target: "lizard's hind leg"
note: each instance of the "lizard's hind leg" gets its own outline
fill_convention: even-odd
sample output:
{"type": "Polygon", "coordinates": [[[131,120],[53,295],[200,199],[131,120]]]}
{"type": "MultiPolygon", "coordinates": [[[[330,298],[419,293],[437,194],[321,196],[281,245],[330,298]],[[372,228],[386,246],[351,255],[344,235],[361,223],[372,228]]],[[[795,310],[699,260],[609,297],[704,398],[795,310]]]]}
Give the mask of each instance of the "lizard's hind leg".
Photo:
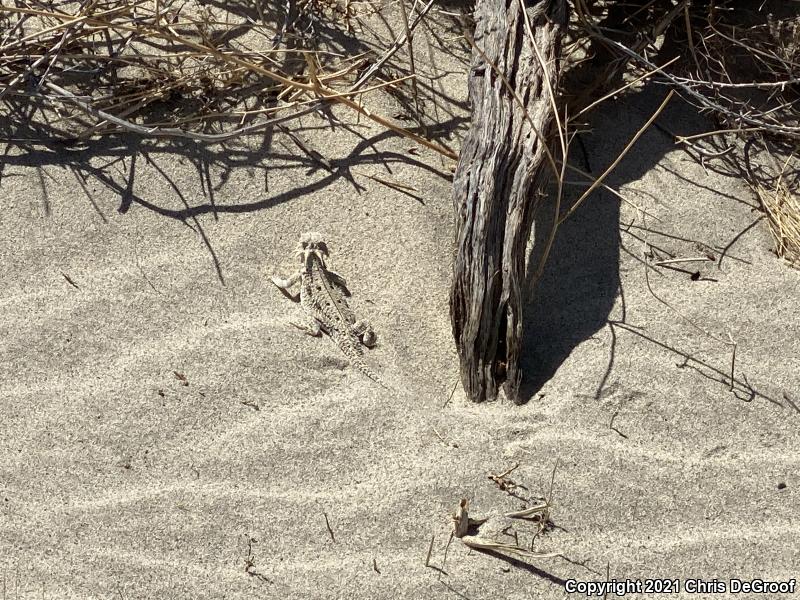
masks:
{"type": "Polygon", "coordinates": [[[377,337],[370,323],[365,320],[358,320],[353,326],[353,331],[362,341],[362,342],[366,347],[371,348],[375,346],[377,342],[377,337]]]}

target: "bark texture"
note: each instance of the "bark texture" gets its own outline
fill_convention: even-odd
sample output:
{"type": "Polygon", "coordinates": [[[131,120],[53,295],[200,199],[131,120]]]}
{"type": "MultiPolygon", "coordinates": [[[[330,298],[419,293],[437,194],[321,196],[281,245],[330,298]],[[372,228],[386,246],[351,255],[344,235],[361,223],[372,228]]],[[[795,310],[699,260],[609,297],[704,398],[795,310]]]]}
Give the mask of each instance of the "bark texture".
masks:
{"type": "Polygon", "coordinates": [[[495,399],[501,384],[507,396],[518,403],[521,374],[519,366],[522,343],[522,304],[526,246],[530,233],[536,195],[546,172],[544,139],[550,141],[554,120],[550,89],[557,89],[562,30],[566,21],[566,0],[476,0],[474,43],[482,52],[475,51],[469,78],[469,94],[472,105],[472,126],[463,144],[454,180],[454,200],[457,217],[457,246],[450,302],[452,327],[460,357],[462,386],[473,401],[495,399]],[[545,69],[535,55],[525,23],[525,12],[545,69]]]}

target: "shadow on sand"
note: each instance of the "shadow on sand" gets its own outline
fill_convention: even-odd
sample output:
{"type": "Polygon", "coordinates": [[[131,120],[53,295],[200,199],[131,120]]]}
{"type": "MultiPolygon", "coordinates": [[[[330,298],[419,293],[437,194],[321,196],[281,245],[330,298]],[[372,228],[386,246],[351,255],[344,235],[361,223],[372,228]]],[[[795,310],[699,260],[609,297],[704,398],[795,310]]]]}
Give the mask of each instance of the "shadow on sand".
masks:
{"type": "MultiPolygon", "coordinates": [[[[624,249],[621,238],[620,200],[605,189],[594,192],[559,229],[543,274],[538,284],[533,285],[531,267],[528,274],[529,299],[525,307],[523,370],[524,375],[521,396],[525,402],[534,397],[576,347],[606,326],[618,295],[622,293],[619,274],[620,254],[624,249]]],[[[596,176],[604,172],[662,101],[667,90],[652,83],[639,92],[622,97],[595,112],[589,133],[582,133],[572,146],[572,164],[596,176]]],[[[617,189],[636,181],[653,168],[667,152],[676,148],[669,134],[653,126],[637,143],[605,181],[608,186],[617,189]]],[[[675,98],[657,122],[678,122],[692,130],[677,132],[686,135],[706,130],[711,127],[693,108],[675,98]]],[[[553,215],[553,204],[542,205],[537,213],[533,244],[529,258],[529,265],[536,265],[546,242],[553,215]]],[[[565,189],[566,205],[571,206],[585,187],[568,185],[565,189]]],[[[568,173],[567,180],[577,182],[582,178],[568,173]]],[[[613,349],[609,369],[613,361],[613,349]]]]}
{"type": "MultiPolygon", "coordinates": [[[[408,164],[449,179],[450,174],[407,153],[389,151],[377,147],[380,142],[395,135],[389,131],[365,134],[366,126],[339,121],[329,106],[322,106],[319,111],[289,125],[267,128],[246,137],[212,145],[181,138],[153,138],[131,133],[107,135],[99,139],[60,139],[56,137],[80,136],[76,121],[67,129],[55,125],[64,119],[53,119],[54,106],[41,95],[7,95],[0,103],[0,170],[0,183],[13,167],[36,170],[42,189],[45,216],[51,213],[47,181],[49,168],[65,169],[74,177],[76,198],[85,197],[104,222],[109,209],[125,214],[135,205],[196,229],[214,262],[218,280],[224,285],[224,276],[209,236],[205,232],[199,218],[207,214],[217,218],[222,213],[245,213],[267,209],[320,190],[342,178],[349,182],[357,195],[363,191],[351,168],[378,164],[391,174],[393,165],[408,164]],[[221,203],[216,199],[233,173],[242,171],[264,178],[264,193],[221,203]],[[345,132],[357,140],[347,155],[326,158],[324,148],[317,148],[303,138],[319,140],[327,136],[341,136],[345,132]],[[190,164],[196,171],[201,190],[191,193],[171,175],[175,161],[190,164]],[[303,174],[294,188],[271,194],[269,177],[284,170],[303,174]],[[154,192],[153,178],[159,178],[172,191],[165,193],[154,192]],[[119,202],[110,209],[108,197],[119,202]]],[[[287,47],[278,70],[290,74],[305,66],[300,37],[338,56],[367,56],[379,51],[360,39],[346,21],[322,19],[300,11],[294,3],[270,2],[222,2],[212,0],[210,4],[240,18],[263,19],[265,15],[276,23],[275,44],[283,42],[287,47]]],[[[418,86],[426,101],[421,113],[431,125],[424,133],[435,141],[454,143],[454,130],[467,124],[466,104],[449,96],[435,78],[419,78],[418,86]]],[[[187,108],[191,99],[178,97],[154,102],[141,111],[142,123],[158,122],[187,108]]],[[[440,35],[434,39],[451,53],[456,45],[444,42],[461,29],[457,19],[448,17],[437,22],[440,35]]],[[[393,116],[406,126],[413,102],[407,85],[391,92],[401,109],[393,116]]],[[[238,92],[242,95],[255,94],[272,82],[259,79],[238,92]]],[[[391,40],[401,33],[380,14],[376,15],[391,40]]],[[[229,116],[214,124],[228,130],[242,126],[229,116]]],[[[389,70],[402,70],[402,53],[384,66],[389,70]]],[[[225,31],[225,40],[242,35],[244,29],[235,27],[225,31]]],[[[463,42],[459,46],[466,66],[468,50],[463,42]]],[[[89,135],[86,122],[82,133],[89,135]]],[[[58,77],[58,68],[49,77],[58,77]]]]}

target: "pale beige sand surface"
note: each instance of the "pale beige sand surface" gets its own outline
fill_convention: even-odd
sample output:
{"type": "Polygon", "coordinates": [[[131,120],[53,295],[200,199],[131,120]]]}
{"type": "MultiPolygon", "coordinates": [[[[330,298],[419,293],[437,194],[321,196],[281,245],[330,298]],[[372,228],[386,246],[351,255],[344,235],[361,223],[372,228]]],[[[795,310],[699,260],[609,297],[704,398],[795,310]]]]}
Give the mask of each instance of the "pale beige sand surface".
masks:
{"type": "MultiPolygon", "coordinates": [[[[606,192],[595,194],[561,230],[548,269],[527,306],[526,405],[466,403],[460,389],[447,401],[458,376],[447,303],[454,231],[448,161],[365,123],[332,131],[309,117],[302,136],[335,165],[328,173],[281,135],[224,148],[116,137],[75,149],[30,145],[4,148],[0,164],[0,570],[3,598],[230,598],[562,598],[564,581],[615,578],[788,579],[800,577],[800,437],[799,274],[777,261],[751,195],[739,181],[698,165],[659,130],[650,129],[608,182],[650,215],[646,217],[606,192]],[[317,230],[328,237],[332,267],[348,278],[356,311],[373,322],[380,341],[366,361],[407,397],[387,393],[351,368],[331,340],[306,337],[289,324],[302,313],[269,283],[268,275],[291,273],[295,240],[305,230],[317,230]],[[487,476],[520,463],[511,476],[523,498],[547,495],[556,461],[551,530],[535,546],[569,558],[513,561],[469,551],[454,539],[442,571],[424,565],[432,535],[431,565],[442,567],[451,526],[448,514],[466,497],[476,515],[519,508],[524,502],[503,492],[487,476]],[[644,276],[645,242],[686,258],[711,248],[718,261],[699,264],[700,281],[676,271],[650,272],[649,286],[679,314],[655,299],[644,276]],[[729,391],[730,347],[696,329],[737,342],[735,392],[729,391]],[[370,174],[415,188],[417,199],[366,177],[370,174]]],[[[665,92],[649,88],[598,110],[591,133],[582,135],[591,171],[599,174],[654,110],[665,92]]],[[[445,139],[456,147],[466,119],[463,50],[430,37],[418,59],[418,69],[437,78],[438,116],[450,132],[445,139]]],[[[676,102],[658,122],[683,135],[713,127],[676,102]]],[[[400,110],[393,100],[374,100],[385,115],[400,110]]]]}

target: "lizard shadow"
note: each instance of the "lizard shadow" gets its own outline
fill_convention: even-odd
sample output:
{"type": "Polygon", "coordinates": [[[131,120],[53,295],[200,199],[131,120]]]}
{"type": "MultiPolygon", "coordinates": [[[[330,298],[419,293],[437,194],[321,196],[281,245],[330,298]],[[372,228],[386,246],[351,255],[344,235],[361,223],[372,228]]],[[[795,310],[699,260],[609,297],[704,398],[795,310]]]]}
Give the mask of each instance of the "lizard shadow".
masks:
{"type": "MultiPolygon", "coordinates": [[[[533,276],[548,238],[554,212],[553,193],[537,210],[526,278],[529,295],[524,307],[524,336],[521,363],[523,375],[520,397],[525,403],[538,393],[579,345],[592,337],[607,324],[618,297],[621,296],[624,321],[624,299],[620,282],[620,252],[625,251],[621,238],[620,199],[602,188],[592,193],[559,228],[541,278],[534,283],[533,276]]],[[[597,177],[611,164],[664,98],[664,87],[649,84],[642,91],[621,97],[595,112],[590,120],[591,131],[573,143],[573,165],[597,177]],[[576,153],[582,160],[575,160],[576,153]]],[[[656,128],[650,128],[603,182],[615,190],[640,179],[655,167],[661,158],[676,147],[670,136],[656,128]]],[[[674,100],[660,118],[680,122],[684,134],[702,131],[709,123],[689,105],[674,100]]],[[[565,189],[561,215],[572,206],[586,187],[569,185],[565,189]]],[[[582,177],[568,171],[566,178],[569,182],[586,181],[582,177]]],[[[614,348],[612,344],[609,367],[614,363],[614,348]]]]}

